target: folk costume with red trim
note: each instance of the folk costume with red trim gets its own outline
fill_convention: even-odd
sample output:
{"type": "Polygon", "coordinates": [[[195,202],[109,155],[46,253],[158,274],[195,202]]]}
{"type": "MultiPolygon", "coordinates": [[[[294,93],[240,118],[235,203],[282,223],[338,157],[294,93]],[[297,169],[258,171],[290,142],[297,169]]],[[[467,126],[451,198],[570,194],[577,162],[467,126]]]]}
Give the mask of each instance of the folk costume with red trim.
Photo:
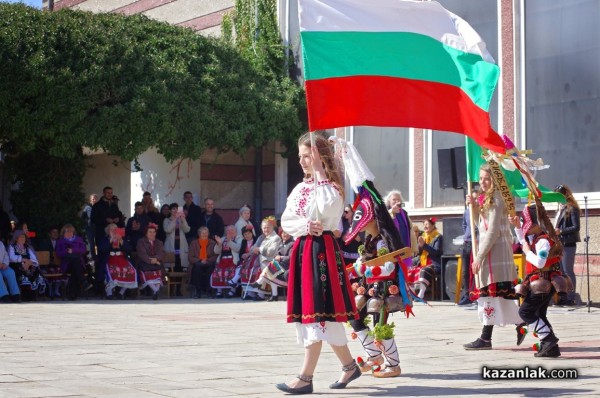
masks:
{"type": "Polygon", "coordinates": [[[339,148],[336,153],[341,153],[346,172],[358,196],[353,207],[354,216],[350,230],[345,238],[346,242],[353,240],[360,231],[378,231],[374,237],[370,233],[366,238],[364,246],[360,251],[361,257],[349,270],[358,310],[361,318],[349,322],[353,329],[352,337],[360,340],[366,355],[365,359],[358,357],[357,362],[363,372],[373,371],[374,377],[398,377],[401,373],[399,355],[393,332],[394,324],[388,324],[389,314],[400,311],[406,312],[407,318],[412,312],[412,301],[411,292],[406,281],[406,268],[400,259],[394,259],[381,265],[367,266],[366,262],[404,247],[401,237],[397,229],[372,181],[374,177],[352,144],[338,139],[339,148]],[[372,332],[365,322],[369,314],[373,316],[374,328],[372,332]]]}
{"type": "MultiPolygon", "coordinates": [[[[527,275],[524,281],[516,287],[516,292],[524,297],[523,303],[519,310],[519,314],[528,326],[528,330],[532,330],[535,336],[540,337],[540,345],[534,345],[535,357],[557,357],[561,355],[558,345],[559,340],[554,333],[551,325],[546,316],[548,306],[555,293],[566,294],[568,289],[568,280],[563,277],[560,271],[560,260],[561,246],[547,234],[538,223],[537,207],[533,205],[525,208],[522,213],[522,229],[516,228],[515,232],[521,244],[530,248],[526,253],[526,265],[527,275]]],[[[527,329],[521,328],[520,332],[525,334],[527,329]]]]}
{"type": "Polygon", "coordinates": [[[307,178],[297,185],[288,197],[285,209],[281,218],[281,224],[284,231],[296,238],[291,251],[288,279],[287,306],[287,322],[296,324],[298,342],[307,347],[319,341],[325,341],[332,345],[342,346],[348,343],[342,323],[358,317],[353,295],[338,244],[331,231],[336,229],[343,211],[344,203],[339,188],[327,180],[315,181],[311,178],[307,178]],[[309,233],[309,222],[319,219],[324,231],[319,237],[309,233]]]}

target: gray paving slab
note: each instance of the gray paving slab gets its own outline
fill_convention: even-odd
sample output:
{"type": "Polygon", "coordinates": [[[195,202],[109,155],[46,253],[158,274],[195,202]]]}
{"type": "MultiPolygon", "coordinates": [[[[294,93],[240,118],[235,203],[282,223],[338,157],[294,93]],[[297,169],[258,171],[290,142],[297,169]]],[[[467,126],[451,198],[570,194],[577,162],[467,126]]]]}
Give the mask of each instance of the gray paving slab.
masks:
{"type": "MultiPolygon", "coordinates": [[[[294,326],[285,323],[285,302],[244,302],[240,300],[197,300],[185,299],[152,301],[141,299],[116,302],[93,300],[70,302],[47,302],[0,305],[0,398],[29,397],[96,397],[101,398],[156,397],[279,397],[284,395],[274,388],[275,383],[290,380],[298,371],[303,358],[303,349],[295,343],[294,326]]],[[[403,374],[399,378],[377,379],[365,374],[344,390],[330,390],[327,386],[338,378],[340,366],[330,348],[325,345],[314,379],[315,395],[345,397],[384,397],[407,396],[476,397],[490,395],[509,397],[547,397],[600,396],[600,308],[570,310],[562,307],[550,307],[549,317],[560,339],[562,357],[556,359],[534,358],[531,345],[537,340],[528,335],[522,347],[515,347],[514,327],[495,328],[492,351],[464,351],[462,345],[478,336],[481,328],[475,310],[460,308],[448,302],[431,302],[432,306],[416,305],[416,318],[405,319],[399,314],[393,315],[403,374]],[[570,368],[578,370],[578,380],[482,380],[481,369],[483,365],[498,368],[543,367],[548,370],[570,368]]],[[[361,355],[359,344],[351,340],[350,347],[354,355],[361,355]]]]}

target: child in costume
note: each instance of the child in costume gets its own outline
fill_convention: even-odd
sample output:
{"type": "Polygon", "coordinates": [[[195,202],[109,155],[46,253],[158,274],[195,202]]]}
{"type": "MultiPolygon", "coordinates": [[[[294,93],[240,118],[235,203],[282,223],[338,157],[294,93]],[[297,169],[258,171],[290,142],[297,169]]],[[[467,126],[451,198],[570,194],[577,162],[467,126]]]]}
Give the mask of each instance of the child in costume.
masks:
{"type": "Polygon", "coordinates": [[[547,216],[544,208],[538,201],[537,205],[528,206],[523,210],[521,218],[515,216],[511,220],[515,227],[515,231],[526,257],[526,269],[527,275],[524,281],[516,287],[517,293],[525,297],[518,313],[522,318],[540,339],[541,343],[534,357],[557,357],[561,355],[558,345],[559,340],[554,333],[551,325],[546,316],[548,306],[556,291],[561,295],[566,295],[568,283],[560,271],[560,260],[562,252],[562,247],[547,216]],[[548,233],[539,225],[538,220],[543,220],[548,233]]]}
{"type": "MultiPolygon", "coordinates": [[[[352,241],[360,231],[365,231],[365,242],[360,251],[361,257],[350,270],[350,275],[360,318],[349,322],[353,329],[353,337],[358,338],[366,352],[366,359],[356,359],[363,373],[373,370],[373,376],[379,378],[396,377],[401,374],[399,355],[393,332],[394,323],[388,324],[388,314],[399,311],[406,311],[407,316],[412,313],[410,290],[406,281],[406,268],[401,259],[391,257],[390,261],[384,261],[379,265],[365,265],[366,262],[403,248],[405,245],[379,193],[372,182],[373,176],[352,144],[337,139],[348,176],[358,195],[353,209],[355,213],[350,230],[345,237],[346,242],[352,241]],[[364,321],[370,313],[374,322],[373,332],[364,321]]],[[[412,250],[407,247],[407,255],[412,256],[412,250]]]]}

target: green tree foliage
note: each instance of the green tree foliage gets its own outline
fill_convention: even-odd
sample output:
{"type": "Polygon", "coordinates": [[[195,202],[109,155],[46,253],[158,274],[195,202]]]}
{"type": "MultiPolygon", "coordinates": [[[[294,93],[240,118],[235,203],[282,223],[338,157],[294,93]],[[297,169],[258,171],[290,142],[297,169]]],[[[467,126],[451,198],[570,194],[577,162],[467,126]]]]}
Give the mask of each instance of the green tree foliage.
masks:
{"type": "MultiPolygon", "coordinates": [[[[55,209],[70,200],[76,200],[78,210],[81,205],[81,175],[71,175],[61,183],[69,189],[51,196],[47,184],[56,184],[37,166],[21,174],[19,169],[33,158],[49,170],[62,167],[61,159],[66,159],[74,167],[81,167],[81,147],[100,149],[130,161],[153,146],[169,161],[184,158],[198,159],[206,148],[215,148],[220,152],[233,151],[242,155],[250,146],[260,146],[277,139],[287,143],[294,141],[304,128],[298,109],[298,87],[287,79],[277,79],[258,63],[224,40],[199,36],[191,30],[151,20],[141,15],[96,14],[66,9],[55,12],[45,12],[21,5],[0,3],[0,145],[17,177],[21,194],[13,194],[15,213],[30,220],[43,217],[41,231],[55,222],[43,209],[55,209]],[[36,194],[28,187],[37,187],[36,194]]],[[[64,173],[54,173],[57,179],[65,177],[64,173]]]]}
{"type": "MultiPolygon", "coordinates": [[[[305,94],[301,86],[290,77],[290,69],[293,64],[293,58],[287,54],[280,33],[277,18],[277,0],[236,0],[234,9],[223,17],[222,30],[224,40],[237,48],[242,56],[250,62],[266,77],[270,79],[296,108],[298,117],[302,120],[302,132],[307,129],[305,94]]],[[[295,139],[299,136],[295,134],[291,136],[281,137],[284,142],[291,150],[295,150],[295,139]]]]}
{"type": "Polygon", "coordinates": [[[4,148],[18,154],[34,150],[38,142],[43,141],[49,154],[60,157],[73,157],[73,146],[83,146],[105,150],[130,161],[150,147],[156,147],[169,161],[181,158],[198,158],[206,148],[244,153],[250,145],[259,146],[271,140],[297,136],[302,129],[296,106],[297,89],[267,75],[250,60],[225,41],[199,36],[191,30],[153,21],[143,16],[126,16],[114,14],[98,14],[69,10],[50,13],[19,5],[0,4],[0,136],[4,148]]]}
{"type": "Polygon", "coordinates": [[[85,170],[84,158],[80,148],[74,148],[72,156],[68,158],[58,157],[49,155],[42,149],[36,149],[24,155],[13,158],[10,163],[15,184],[19,187],[11,194],[11,200],[14,213],[20,215],[20,221],[26,221],[30,230],[38,232],[38,237],[44,237],[51,226],[59,228],[67,222],[82,227],[79,223],[81,219],[77,215],[85,198],[80,186],[85,170]]]}

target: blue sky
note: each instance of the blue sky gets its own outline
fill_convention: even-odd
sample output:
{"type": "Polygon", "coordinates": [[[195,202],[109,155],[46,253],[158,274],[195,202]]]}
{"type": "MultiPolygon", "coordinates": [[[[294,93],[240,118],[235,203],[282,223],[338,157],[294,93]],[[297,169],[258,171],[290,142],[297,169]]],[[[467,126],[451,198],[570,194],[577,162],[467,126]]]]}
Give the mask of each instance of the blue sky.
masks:
{"type": "Polygon", "coordinates": [[[42,6],[42,0],[0,0],[0,2],[15,3],[21,2],[26,4],[37,8],[41,8],[42,6]]]}

